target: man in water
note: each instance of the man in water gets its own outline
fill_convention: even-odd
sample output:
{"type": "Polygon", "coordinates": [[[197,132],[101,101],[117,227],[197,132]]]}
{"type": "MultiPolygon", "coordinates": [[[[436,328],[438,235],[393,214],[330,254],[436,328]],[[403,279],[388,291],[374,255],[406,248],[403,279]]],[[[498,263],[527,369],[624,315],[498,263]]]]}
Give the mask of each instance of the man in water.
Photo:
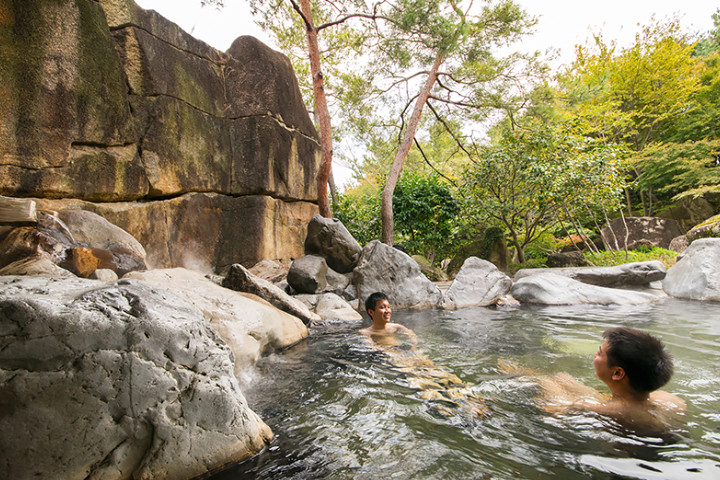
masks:
{"type": "Polygon", "coordinates": [[[398,345],[395,334],[400,333],[408,337],[414,347],[417,343],[417,338],[414,332],[410,329],[402,325],[391,322],[392,310],[387,295],[381,292],[375,292],[368,297],[365,302],[365,308],[373,323],[370,327],[360,330],[360,333],[367,336],[377,344],[386,345],[398,345]]]}
{"type": "Polygon", "coordinates": [[[647,333],[628,327],[617,327],[606,330],[603,334],[604,340],[594,358],[595,375],[609,387],[610,397],[573,379],[566,373],[536,377],[543,392],[540,402],[543,409],[553,413],[561,413],[571,410],[589,410],[614,418],[624,425],[638,430],[657,432],[681,421],[686,410],[685,402],[677,396],[658,389],[669,381],[674,371],[672,358],[660,340],[647,333]]]}
{"type": "Polygon", "coordinates": [[[443,416],[449,416],[455,413],[445,405],[452,405],[473,417],[479,417],[487,414],[488,410],[483,400],[475,395],[469,387],[457,376],[443,368],[436,365],[426,356],[415,349],[417,345],[417,336],[411,329],[391,321],[392,310],[387,296],[381,292],[375,292],[368,297],[365,303],[365,309],[374,323],[369,327],[358,331],[370,340],[370,345],[386,354],[392,363],[407,375],[408,384],[419,390],[421,399],[439,402],[434,409],[443,416]],[[409,349],[398,348],[401,344],[396,337],[398,333],[407,337],[411,345],[409,349]]]}

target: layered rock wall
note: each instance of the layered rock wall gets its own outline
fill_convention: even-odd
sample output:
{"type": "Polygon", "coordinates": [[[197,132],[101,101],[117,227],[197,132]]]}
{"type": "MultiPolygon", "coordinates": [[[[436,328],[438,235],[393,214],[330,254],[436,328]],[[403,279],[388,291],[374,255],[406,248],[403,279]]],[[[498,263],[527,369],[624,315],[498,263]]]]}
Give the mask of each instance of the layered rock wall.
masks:
{"type": "Polygon", "coordinates": [[[225,54],[205,45],[154,12],[142,10],[131,0],[6,1],[0,9],[0,102],[3,106],[0,118],[0,195],[40,198],[43,209],[82,208],[97,212],[135,236],[146,247],[148,264],[155,267],[189,266],[187,259],[218,268],[235,263],[252,264],[264,258],[284,261],[303,255],[304,228],[317,209],[315,177],[319,163],[319,147],[314,128],[305,109],[289,59],[251,37],[239,37],[225,54]]]}

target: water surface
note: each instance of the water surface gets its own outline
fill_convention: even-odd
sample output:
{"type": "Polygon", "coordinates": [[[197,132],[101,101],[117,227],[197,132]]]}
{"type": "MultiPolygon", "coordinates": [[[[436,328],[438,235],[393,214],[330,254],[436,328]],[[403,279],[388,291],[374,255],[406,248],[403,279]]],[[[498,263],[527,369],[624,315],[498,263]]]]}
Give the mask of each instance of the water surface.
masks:
{"type": "Polygon", "coordinates": [[[485,399],[491,413],[481,418],[450,402],[423,399],[422,391],[413,387],[411,375],[385,354],[367,346],[356,332],[361,324],[332,324],[316,327],[305,343],[262,359],[247,378],[246,396],[253,409],[269,424],[276,436],[266,451],[213,477],[217,480],[256,478],[409,479],[587,479],[720,479],[720,305],[667,299],[645,306],[602,307],[598,306],[526,307],[510,312],[477,307],[453,311],[431,310],[395,310],[392,318],[417,332],[420,352],[444,370],[461,378],[476,395],[485,399]],[[557,417],[538,410],[534,398],[538,391],[531,380],[504,374],[498,368],[498,360],[507,360],[548,373],[566,371],[589,385],[605,390],[593,373],[592,359],[606,327],[625,325],[646,330],[662,338],[674,356],[676,374],[664,389],[682,397],[688,405],[687,424],[658,437],[646,437],[626,430],[611,420],[592,413],[578,413],[557,417]]]}

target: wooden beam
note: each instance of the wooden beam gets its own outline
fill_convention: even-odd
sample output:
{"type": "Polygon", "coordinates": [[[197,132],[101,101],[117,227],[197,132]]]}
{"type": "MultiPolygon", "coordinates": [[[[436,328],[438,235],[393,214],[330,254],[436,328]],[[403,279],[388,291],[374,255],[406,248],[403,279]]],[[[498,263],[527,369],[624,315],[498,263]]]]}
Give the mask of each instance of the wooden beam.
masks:
{"type": "Polygon", "coordinates": [[[0,196],[0,223],[37,223],[36,201],[24,198],[17,198],[0,196]]]}

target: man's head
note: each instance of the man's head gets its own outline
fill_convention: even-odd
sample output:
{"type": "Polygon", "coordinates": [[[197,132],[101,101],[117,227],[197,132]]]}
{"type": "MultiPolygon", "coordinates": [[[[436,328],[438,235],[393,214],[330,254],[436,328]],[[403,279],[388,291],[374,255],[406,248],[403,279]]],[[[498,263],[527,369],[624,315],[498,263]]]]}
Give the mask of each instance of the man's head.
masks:
{"type": "Polygon", "coordinates": [[[388,300],[389,302],[388,296],[381,292],[374,292],[366,299],[365,303],[365,307],[366,311],[372,318],[372,314],[370,314],[370,310],[375,310],[378,302],[382,300],[388,300]]]}
{"type": "MultiPolygon", "coordinates": [[[[637,392],[648,393],[657,390],[668,382],[672,376],[674,370],[672,358],[660,340],[647,333],[629,327],[616,327],[604,331],[602,337],[606,340],[601,349],[609,369],[620,367],[629,380],[630,387],[637,392]]],[[[596,374],[598,368],[596,364],[596,374]]]]}

